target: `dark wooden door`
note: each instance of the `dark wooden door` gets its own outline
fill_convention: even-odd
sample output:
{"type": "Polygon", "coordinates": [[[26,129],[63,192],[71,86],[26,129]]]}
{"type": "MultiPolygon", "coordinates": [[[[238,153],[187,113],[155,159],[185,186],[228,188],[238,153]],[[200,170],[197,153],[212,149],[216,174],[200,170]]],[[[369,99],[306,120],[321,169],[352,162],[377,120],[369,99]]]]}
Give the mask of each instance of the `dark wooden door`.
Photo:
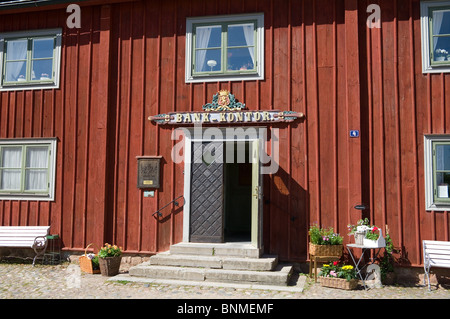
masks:
{"type": "Polygon", "coordinates": [[[223,162],[224,154],[224,144],[221,142],[193,142],[191,189],[190,242],[211,242],[216,243],[224,241],[223,230],[224,216],[224,166],[223,162]]]}

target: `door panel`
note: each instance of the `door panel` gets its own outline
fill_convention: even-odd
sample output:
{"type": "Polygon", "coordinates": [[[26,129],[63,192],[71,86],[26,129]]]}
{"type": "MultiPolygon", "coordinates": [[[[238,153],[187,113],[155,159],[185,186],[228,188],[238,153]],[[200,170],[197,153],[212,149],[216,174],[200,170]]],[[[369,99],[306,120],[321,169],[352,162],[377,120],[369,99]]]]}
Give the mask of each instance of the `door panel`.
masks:
{"type": "Polygon", "coordinates": [[[191,214],[190,223],[190,242],[223,242],[223,207],[224,170],[223,157],[224,147],[223,143],[211,142],[193,142],[193,151],[191,185],[191,206],[190,210],[191,214]]]}

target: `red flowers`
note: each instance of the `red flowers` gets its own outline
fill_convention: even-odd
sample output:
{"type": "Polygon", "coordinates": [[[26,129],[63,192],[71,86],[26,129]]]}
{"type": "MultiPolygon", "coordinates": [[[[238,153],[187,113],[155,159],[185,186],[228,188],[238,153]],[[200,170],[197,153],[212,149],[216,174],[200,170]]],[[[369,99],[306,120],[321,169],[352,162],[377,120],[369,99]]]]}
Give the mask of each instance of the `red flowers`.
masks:
{"type": "Polygon", "coordinates": [[[375,225],[372,230],[372,234],[373,233],[376,231],[378,231],[378,229],[375,225]]]}
{"type": "Polygon", "coordinates": [[[335,266],[339,265],[338,264],[338,261],[334,261],[333,264],[335,266]]]}

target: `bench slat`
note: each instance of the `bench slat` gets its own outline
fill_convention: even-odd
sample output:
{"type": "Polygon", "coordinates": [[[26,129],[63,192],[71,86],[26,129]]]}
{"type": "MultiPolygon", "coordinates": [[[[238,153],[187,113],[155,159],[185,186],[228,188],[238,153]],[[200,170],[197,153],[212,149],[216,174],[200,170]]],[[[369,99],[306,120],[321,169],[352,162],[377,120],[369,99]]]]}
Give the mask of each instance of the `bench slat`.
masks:
{"type": "Polygon", "coordinates": [[[423,242],[423,246],[426,247],[442,247],[444,249],[448,249],[450,246],[450,242],[442,241],[437,241],[433,242],[433,241],[424,240],[423,242]]]}
{"type": "MultiPolygon", "coordinates": [[[[32,247],[35,241],[35,237],[43,237],[49,234],[50,226],[0,226],[0,247],[32,247]]],[[[41,242],[45,241],[42,239],[37,239],[41,242]]]]}
{"type": "Polygon", "coordinates": [[[426,249],[425,253],[426,252],[428,254],[445,255],[449,255],[450,257],[450,248],[449,250],[435,249],[426,249]]]}

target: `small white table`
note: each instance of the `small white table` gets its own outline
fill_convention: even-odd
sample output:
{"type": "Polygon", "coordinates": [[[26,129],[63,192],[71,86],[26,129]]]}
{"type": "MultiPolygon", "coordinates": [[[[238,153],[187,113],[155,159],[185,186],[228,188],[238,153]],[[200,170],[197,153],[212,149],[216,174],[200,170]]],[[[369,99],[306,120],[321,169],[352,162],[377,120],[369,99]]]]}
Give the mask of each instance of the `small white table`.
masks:
{"type": "Polygon", "coordinates": [[[365,289],[367,289],[366,285],[365,284],[365,280],[367,280],[368,275],[366,275],[363,279],[362,273],[361,273],[363,269],[367,267],[371,264],[373,264],[374,260],[379,256],[380,250],[386,246],[384,245],[380,247],[368,247],[363,245],[353,244],[347,244],[347,249],[355,265],[356,270],[357,274],[360,278],[363,284],[365,289]],[[358,248],[362,249],[362,252],[358,262],[356,262],[352,252],[351,248],[358,248]],[[374,250],[374,256],[370,258],[370,262],[366,263],[363,257],[367,251],[371,252],[369,251],[374,250]],[[364,261],[364,264],[361,264],[362,261],[364,261]]]}

